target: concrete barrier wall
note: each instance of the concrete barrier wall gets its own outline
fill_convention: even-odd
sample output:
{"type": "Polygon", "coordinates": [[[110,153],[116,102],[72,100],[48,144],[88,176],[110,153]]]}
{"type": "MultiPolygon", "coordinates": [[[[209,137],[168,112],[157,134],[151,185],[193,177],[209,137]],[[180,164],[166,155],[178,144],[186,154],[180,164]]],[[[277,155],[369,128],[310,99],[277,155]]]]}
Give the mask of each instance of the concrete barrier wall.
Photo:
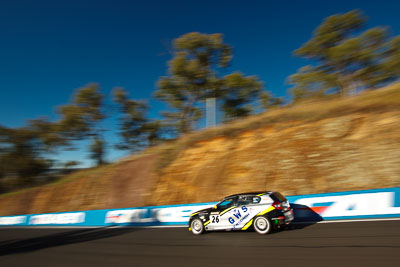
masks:
{"type": "MultiPolygon", "coordinates": [[[[192,212],[212,206],[216,204],[214,201],[209,203],[203,203],[163,206],[143,207],[133,208],[68,212],[60,213],[36,214],[26,215],[6,216],[0,217],[0,226],[95,226],[93,227],[119,225],[142,226],[183,226],[187,225],[189,217],[192,212]]],[[[295,221],[300,222],[315,222],[323,220],[335,220],[358,219],[377,218],[400,217],[400,187],[393,188],[320,194],[293,196],[287,197],[294,210],[295,221]]]]}

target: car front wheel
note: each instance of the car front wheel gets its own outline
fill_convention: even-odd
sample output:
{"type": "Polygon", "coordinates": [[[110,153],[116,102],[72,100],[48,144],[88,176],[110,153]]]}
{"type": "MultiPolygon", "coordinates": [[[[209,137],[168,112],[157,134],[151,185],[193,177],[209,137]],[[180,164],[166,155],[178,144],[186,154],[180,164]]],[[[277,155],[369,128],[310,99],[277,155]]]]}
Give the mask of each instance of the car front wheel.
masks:
{"type": "Polygon", "coordinates": [[[199,219],[194,219],[191,223],[191,225],[190,225],[192,233],[198,235],[203,233],[204,231],[204,226],[201,220],[199,219]]]}
{"type": "Polygon", "coordinates": [[[265,217],[261,216],[255,219],[253,224],[254,226],[255,231],[260,234],[268,234],[271,230],[271,223],[269,219],[265,217]]]}

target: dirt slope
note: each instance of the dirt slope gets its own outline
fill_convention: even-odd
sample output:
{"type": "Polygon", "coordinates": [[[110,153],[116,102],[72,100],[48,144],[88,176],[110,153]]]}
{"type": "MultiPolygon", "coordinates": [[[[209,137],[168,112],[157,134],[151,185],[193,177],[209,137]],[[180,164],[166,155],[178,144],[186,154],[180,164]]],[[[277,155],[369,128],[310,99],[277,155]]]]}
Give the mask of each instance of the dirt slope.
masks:
{"type": "Polygon", "coordinates": [[[143,156],[132,161],[130,160],[88,171],[83,171],[73,175],[70,179],[61,183],[49,185],[28,190],[16,194],[10,195],[0,196],[0,215],[26,214],[84,210],[114,208],[144,206],[152,187],[153,176],[156,156],[143,156]]]}

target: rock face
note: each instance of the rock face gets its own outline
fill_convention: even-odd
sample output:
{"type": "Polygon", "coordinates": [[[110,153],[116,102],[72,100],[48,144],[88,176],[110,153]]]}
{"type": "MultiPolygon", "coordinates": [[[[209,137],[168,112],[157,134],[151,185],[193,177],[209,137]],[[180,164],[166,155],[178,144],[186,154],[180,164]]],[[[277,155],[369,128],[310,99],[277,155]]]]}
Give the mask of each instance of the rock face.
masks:
{"type": "Polygon", "coordinates": [[[286,195],[292,195],[366,189],[400,186],[400,111],[374,114],[353,114],[305,124],[297,121],[279,124],[244,132],[234,138],[219,137],[211,140],[199,142],[192,147],[183,151],[168,167],[164,169],[155,190],[156,203],[182,203],[212,201],[217,200],[223,196],[239,192],[265,190],[277,190],[286,195]]]}
{"type": "Polygon", "coordinates": [[[221,136],[195,143],[184,149],[161,170],[156,170],[160,156],[155,153],[149,155],[132,158],[110,166],[79,173],[66,182],[27,190],[18,194],[0,197],[0,215],[5,215],[130,207],[216,201],[226,195],[246,191],[275,190],[287,195],[292,195],[391,187],[400,186],[400,108],[388,111],[372,112],[360,112],[308,122],[297,120],[275,123],[242,132],[233,137],[221,136]]]}

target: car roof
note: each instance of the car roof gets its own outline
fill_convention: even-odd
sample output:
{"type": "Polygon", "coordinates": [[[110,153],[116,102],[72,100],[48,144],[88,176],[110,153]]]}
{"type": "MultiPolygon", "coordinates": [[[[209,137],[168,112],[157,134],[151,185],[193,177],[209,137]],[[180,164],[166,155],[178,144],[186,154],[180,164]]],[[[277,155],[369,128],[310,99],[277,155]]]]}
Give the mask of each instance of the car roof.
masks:
{"type": "Polygon", "coordinates": [[[237,196],[246,195],[252,195],[267,194],[272,193],[272,191],[257,191],[255,192],[249,192],[243,193],[233,194],[225,197],[223,198],[228,198],[237,196]]]}

